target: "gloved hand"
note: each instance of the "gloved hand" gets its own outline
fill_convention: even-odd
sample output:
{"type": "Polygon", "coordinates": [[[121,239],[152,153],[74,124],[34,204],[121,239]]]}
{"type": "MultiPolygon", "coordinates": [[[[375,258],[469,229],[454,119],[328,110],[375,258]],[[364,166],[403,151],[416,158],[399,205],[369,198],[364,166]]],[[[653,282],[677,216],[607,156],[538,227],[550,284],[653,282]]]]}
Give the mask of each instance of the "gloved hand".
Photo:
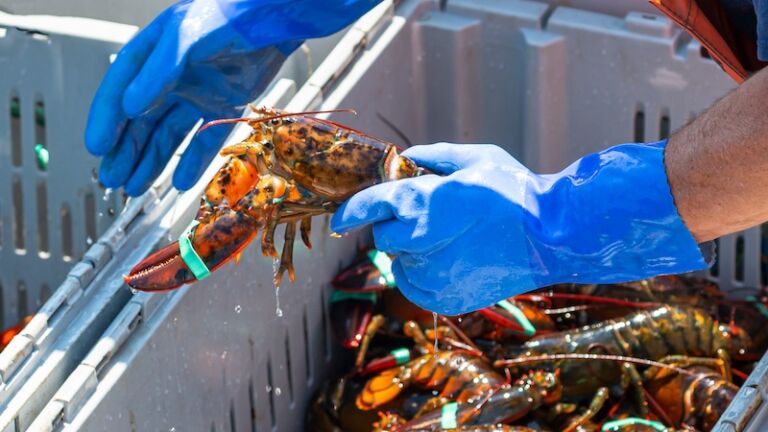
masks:
{"type": "Polygon", "coordinates": [[[523,292],[557,283],[613,283],[705,268],[707,264],[697,244],[677,213],[666,178],[663,157],[665,141],[651,145],[626,144],[584,157],[558,174],[535,175],[498,146],[439,144],[413,147],[402,153],[420,165],[444,176],[430,175],[380,184],[359,192],[342,205],[332,219],[331,229],[341,233],[372,222],[376,248],[397,255],[392,268],[398,286],[406,297],[421,307],[448,315],[464,313],[484,307],[523,292]]]}
{"type": "MultiPolygon", "coordinates": [[[[121,50],[96,93],[90,112],[85,137],[86,147],[93,155],[104,156],[98,177],[105,186],[113,188],[125,186],[125,192],[132,196],[143,193],[162,170],[186,134],[200,118],[208,120],[239,115],[245,104],[253,100],[265,89],[288,55],[306,39],[331,34],[350,24],[381,0],[187,0],[171,5],[121,50]]],[[[173,177],[174,186],[182,190],[189,189],[198,179],[232,128],[218,127],[195,138],[183,155],[173,177]]]]}

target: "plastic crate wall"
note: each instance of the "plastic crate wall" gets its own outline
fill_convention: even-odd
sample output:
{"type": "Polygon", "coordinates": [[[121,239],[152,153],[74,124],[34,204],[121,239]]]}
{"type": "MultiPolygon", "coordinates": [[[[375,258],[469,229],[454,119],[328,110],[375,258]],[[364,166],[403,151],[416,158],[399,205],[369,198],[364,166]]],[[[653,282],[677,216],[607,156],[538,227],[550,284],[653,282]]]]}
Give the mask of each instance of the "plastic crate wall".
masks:
{"type": "MultiPolygon", "coordinates": [[[[298,93],[279,92],[272,100],[289,100],[287,110],[346,107],[357,108],[360,116],[333,118],[399,144],[405,143],[380,117],[396,125],[411,142],[490,142],[499,144],[532,167],[545,171],[559,170],[578,156],[619,143],[662,139],[734,87],[713,61],[701,56],[699,46],[665,19],[635,12],[621,18],[562,7],[552,10],[544,3],[523,1],[449,1],[447,12],[438,12],[433,1],[402,1],[393,17],[385,13],[380,20],[356,25],[298,93]]],[[[195,430],[230,431],[299,430],[310,395],[335,365],[328,325],[327,282],[339,267],[353,258],[357,244],[353,239],[333,240],[316,220],[312,252],[297,244],[297,283],[280,288],[283,317],[275,317],[275,294],[270,282],[272,264],[261,256],[256,246],[246,250],[239,266],[229,266],[205,280],[161,299],[156,314],[132,328],[127,326],[144,297],[136,295],[38,418],[36,426],[76,430],[195,430]],[[114,357],[104,357],[105,345],[116,351],[114,357]]],[[[720,258],[736,255],[723,241],[720,258]]],[[[173,229],[180,230],[187,221],[179,220],[173,229]]]]}
{"type": "Polygon", "coordinates": [[[0,188],[0,326],[7,327],[37,310],[94,241],[110,226],[124,204],[120,194],[106,195],[94,177],[99,161],[87,153],[83,144],[83,134],[90,101],[113,55],[132,31],[130,27],[115,25],[112,32],[98,34],[98,26],[89,21],[68,21],[72,27],[85,26],[80,29],[46,31],[45,26],[26,26],[30,21],[0,13],[0,156],[0,169],[4,180],[0,188]],[[34,149],[37,144],[43,144],[49,152],[50,160],[46,170],[38,166],[34,149]]]}
{"type": "Polygon", "coordinates": [[[72,16],[90,18],[143,27],[164,9],[176,1],[173,0],[134,0],[127,2],[120,0],[69,0],[65,1],[53,0],[37,0],[33,1],[19,0],[0,0],[0,11],[18,15],[41,15],[72,16]]]}

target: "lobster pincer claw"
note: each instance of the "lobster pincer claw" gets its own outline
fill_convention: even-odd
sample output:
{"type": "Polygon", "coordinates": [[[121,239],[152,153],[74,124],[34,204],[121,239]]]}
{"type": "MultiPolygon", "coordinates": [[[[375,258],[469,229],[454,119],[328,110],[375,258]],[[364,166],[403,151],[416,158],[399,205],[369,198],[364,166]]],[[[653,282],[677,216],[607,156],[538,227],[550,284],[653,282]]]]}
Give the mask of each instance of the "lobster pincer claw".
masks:
{"type": "Polygon", "coordinates": [[[124,277],[124,281],[133,289],[152,292],[172,290],[206,276],[240,253],[250,242],[263,225],[263,221],[258,220],[244,212],[238,212],[228,208],[219,208],[215,215],[202,224],[195,222],[183,233],[179,240],[150,255],[138,264],[124,277]]]}

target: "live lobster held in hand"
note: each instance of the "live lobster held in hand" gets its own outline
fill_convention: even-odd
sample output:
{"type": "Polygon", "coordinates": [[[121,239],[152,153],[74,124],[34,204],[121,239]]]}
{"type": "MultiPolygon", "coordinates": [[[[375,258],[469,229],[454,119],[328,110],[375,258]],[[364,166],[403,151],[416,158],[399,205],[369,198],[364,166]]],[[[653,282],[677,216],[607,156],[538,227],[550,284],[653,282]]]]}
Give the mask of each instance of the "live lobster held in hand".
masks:
{"type": "Polygon", "coordinates": [[[170,290],[205,277],[242,252],[261,229],[261,245],[264,255],[278,258],[274,243],[275,228],[280,224],[285,224],[285,242],[280,259],[280,265],[274,279],[276,285],[280,284],[283,274],[287,272],[290,280],[294,281],[293,245],[298,223],[303,243],[310,249],[311,217],[332,212],[345,200],[357,192],[378,183],[421,175],[425,171],[409,159],[400,155],[394,145],[332,121],[310,116],[316,114],[340,111],[289,113],[274,109],[251,107],[258,117],[217,120],[209,123],[200,130],[220,124],[246,122],[254,129],[243,142],[224,148],[220,154],[230,157],[207,186],[194,222],[178,241],[157,251],[135,266],[124,279],[134,289],[146,291],[170,290]]]}

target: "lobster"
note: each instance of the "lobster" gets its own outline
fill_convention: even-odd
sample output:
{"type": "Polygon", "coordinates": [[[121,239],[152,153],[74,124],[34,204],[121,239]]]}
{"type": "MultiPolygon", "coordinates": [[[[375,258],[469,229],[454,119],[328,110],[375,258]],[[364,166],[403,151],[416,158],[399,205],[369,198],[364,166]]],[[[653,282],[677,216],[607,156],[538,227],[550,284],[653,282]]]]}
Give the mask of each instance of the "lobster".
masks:
{"type": "Polygon", "coordinates": [[[721,374],[706,365],[692,360],[689,365],[677,364],[694,373],[690,374],[682,374],[673,369],[667,368],[652,367],[644,372],[644,385],[654,399],[663,407],[668,418],[677,425],[684,424],[706,432],[711,430],[738,392],[738,387],[721,374]]]}
{"type": "MultiPolygon", "coordinates": [[[[537,432],[537,430],[523,426],[511,426],[500,424],[494,424],[492,425],[462,425],[449,429],[456,432],[537,432]]],[[[389,432],[407,430],[407,421],[395,413],[388,412],[382,413],[378,422],[374,423],[374,427],[373,432],[389,432]]],[[[444,428],[440,430],[446,430],[444,428]]]]}
{"type": "MultiPolygon", "coordinates": [[[[433,314],[411,303],[396,288],[394,278],[391,273],[391,258],[386,254],[375,249],[368,249],[332,279],[331,284],[335,289],[330,298],[330,304],[333,334],[346,349],[356,347],[362,337],[371,317],[376,310],[386,314],[391,323],[401,323],[415,321],[423,326],[431,325],[434,319],[433,314]]],[[[530,303],[510,299],[462,316],[447,318],[470,338],[480,338],[494,343],[515,340],[528,339],[534,335],[553,331],[555,327],[554,322],[539,308],[530,303]]]]}
{"type": "Polygon", "coordinates": [[[400,426],[397,430],[406,431],[419,431],[442,430],[447,411],[451,412],[451,422],[458,426],[467,427],[470,431],[472,426],[493,425],[517,421],[540,407],[551,405],[559,401],[562,393],[562,388],[556,373],[537,371],[521,376],[514,384],[504,384],[479,395],[472,399],[456,402],[423,412],[410,421],[400,426]]]}
{"type": "Polygon", "coordinates": [[[198,133],[211,126],[227,123],[247,122],[253,130],[244,141],[224,148],[220,154],[230,157],[208,184],[194,223],[180,239],[145,258],[124,277],[125,282],[134,289],[145,291],[164,291],[174,289],[204,277],[241,253],[262,229],[261,248],[264,255],[278,258],[274,243],[275,228],[280,224],[285,224],[285,242],[273,283],[279,285],[285,272],[294,282],[293,247],[298,222],[303,243],[310,249],[311,217],[334,212],[342,202],[357,192],[375,184],[430,173],[399,154],[395,145],[332,121],[309,116],[315,114],[350,110],[340,110],[292,113],[272,109],[251,107],[259,117],[216,120],[208,123],[198,133]]]}
{"type": "Polygon", "coordinates": [[[578,361],[566,360],[548,360],[548,356],[559,354],[600,352],[661,361],[675,360],[676,356],[718,357],[718,363],[726,375],[730,376],[729,357],[737,357],[746,353],[752,346],[752,339],[746,331],[734,325],[721,324],[699,309],[686,307],[663,306],[648,310],[642,310],[618,320],[609,320],[581,328],[537,337],[519,346],[501,349],[502,356],[514,359],[510,361],[500,360],[495,363],[496,367],[510,366],[516,358],[537,357],[544,363],[554,363],[554,367],[560,368],[565,396],[581,396],[594,393],[598,388],[613,385],[624,375],[621,365],[611,361],[593,361],[586,366],[578,361]]]}

